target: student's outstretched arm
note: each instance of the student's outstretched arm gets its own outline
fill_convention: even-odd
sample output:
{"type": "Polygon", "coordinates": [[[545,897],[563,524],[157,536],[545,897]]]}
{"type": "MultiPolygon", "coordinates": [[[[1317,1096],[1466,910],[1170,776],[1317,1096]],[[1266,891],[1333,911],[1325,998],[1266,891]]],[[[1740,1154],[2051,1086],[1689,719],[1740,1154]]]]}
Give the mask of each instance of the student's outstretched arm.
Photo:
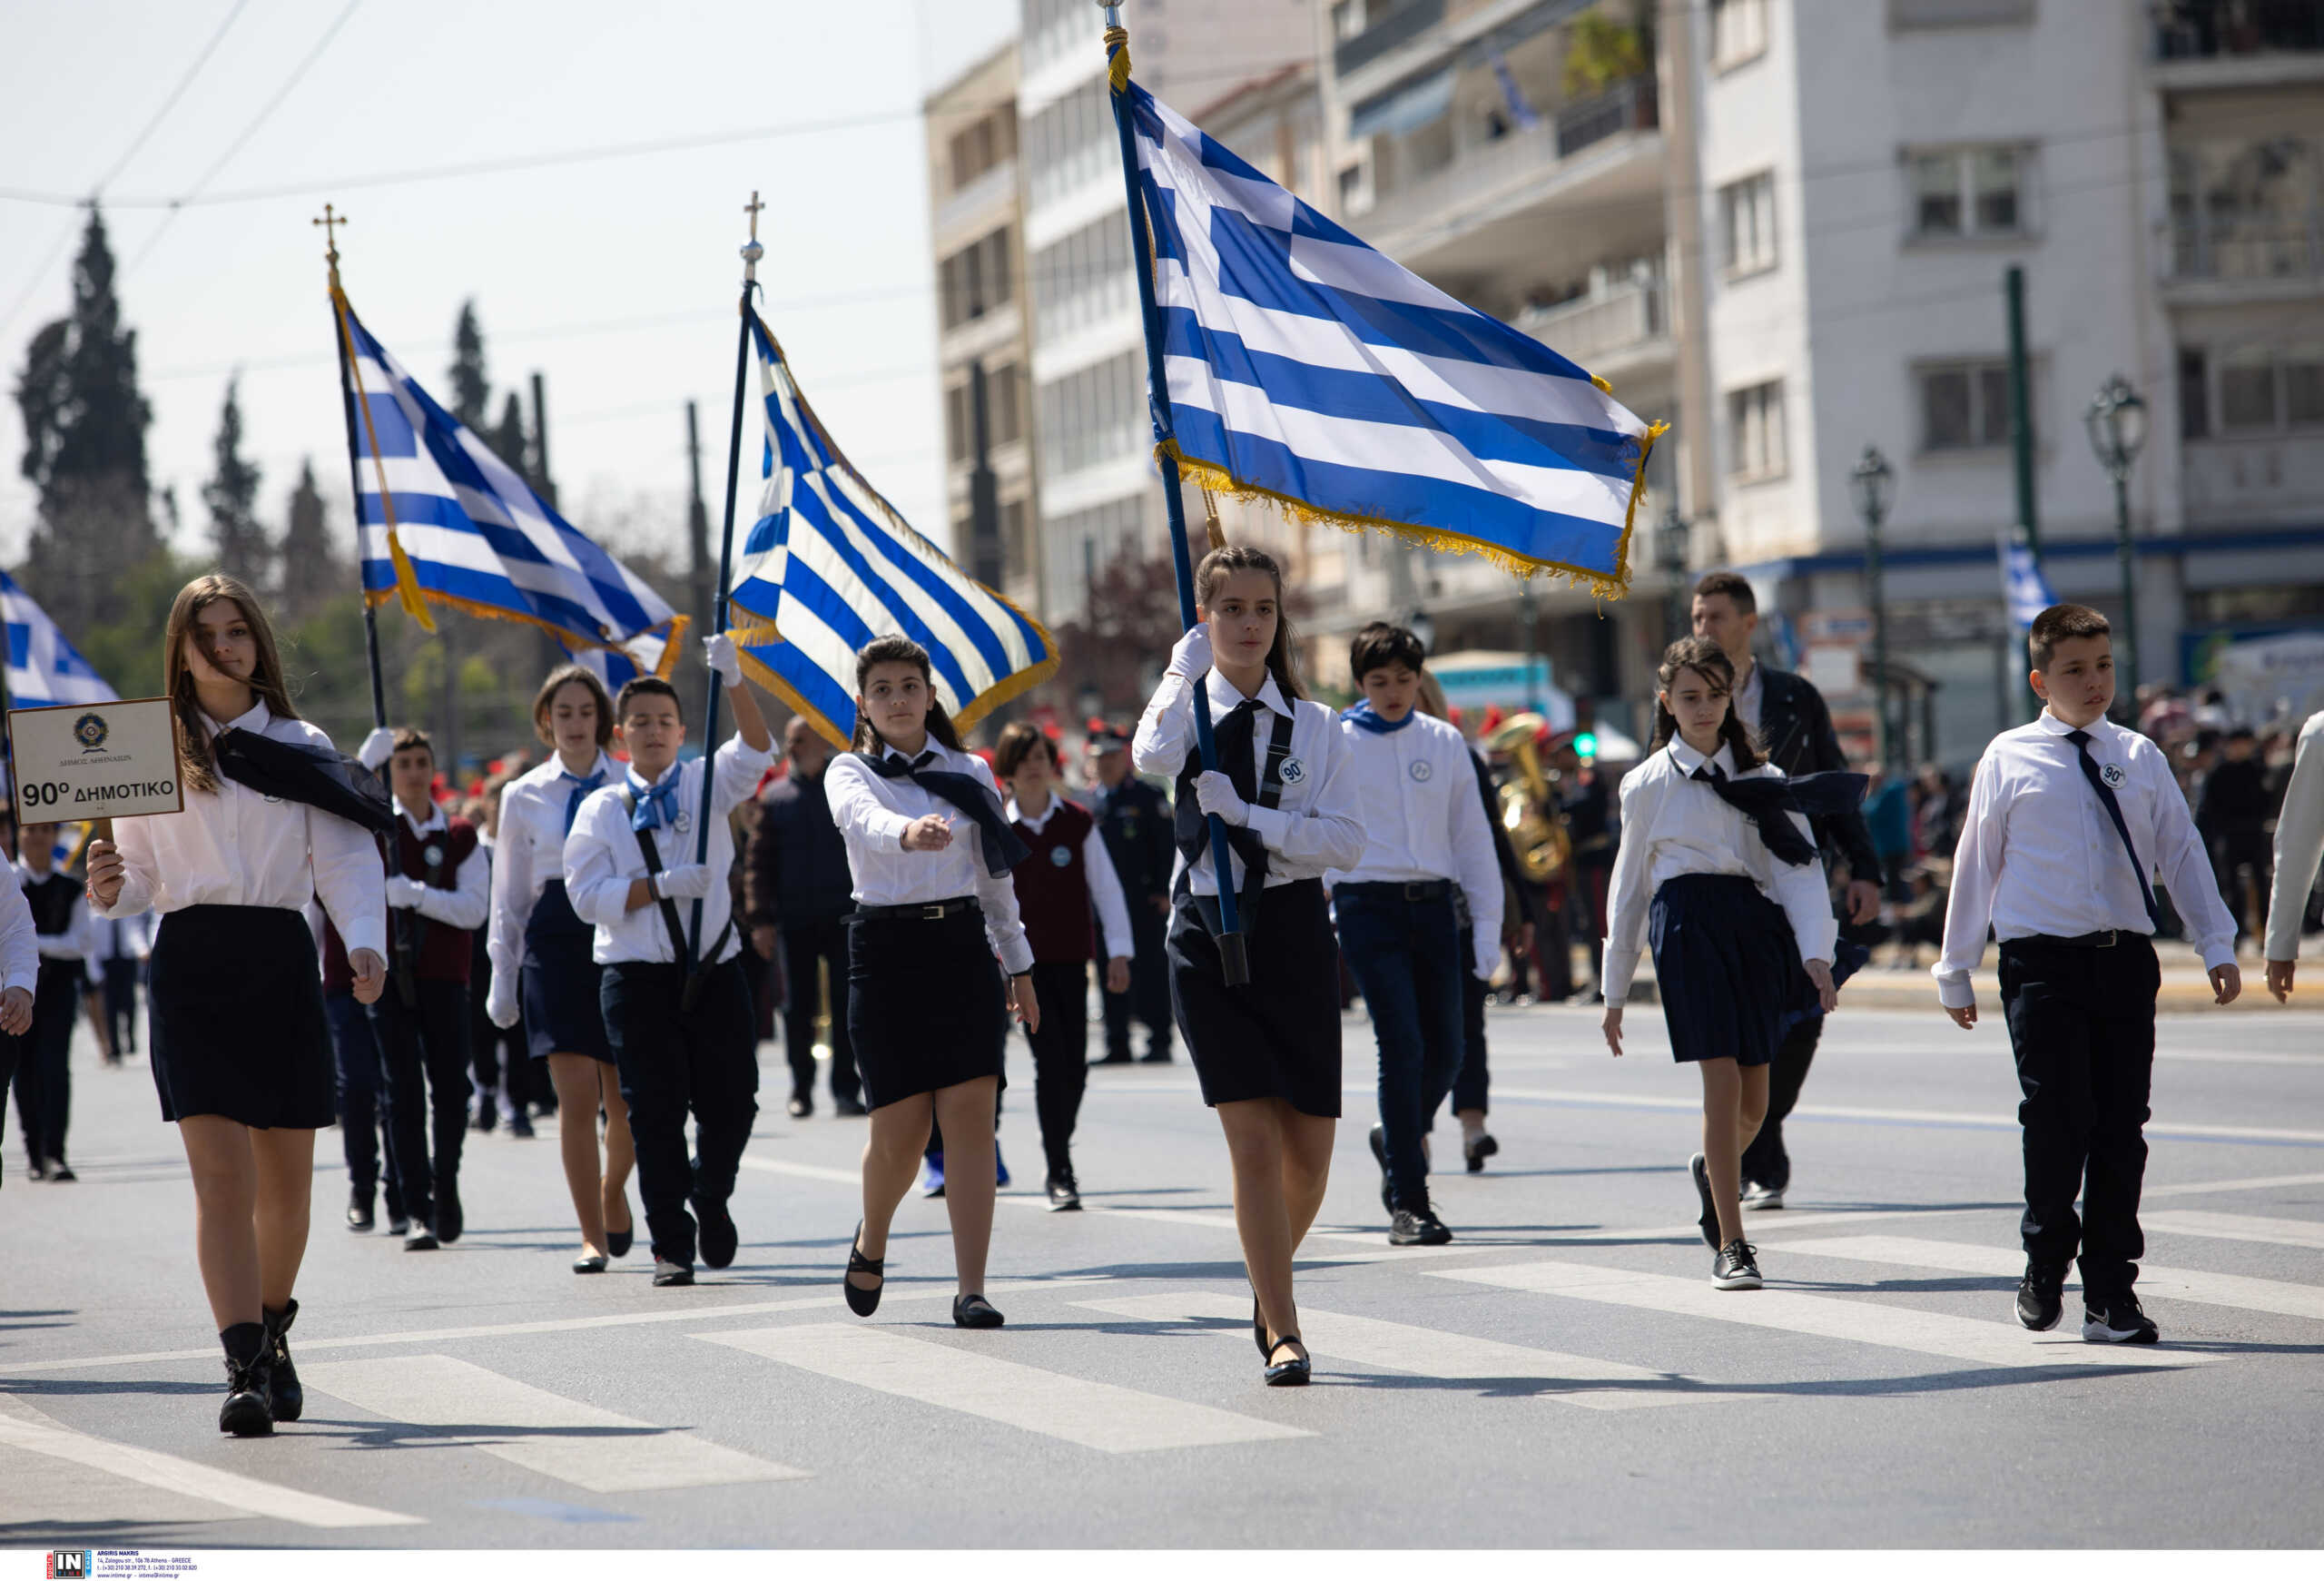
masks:
{"type": "Polygon", "coordinates": [[[2162,882],[2187,928],[2190,940],[2205,963],[2218,1005],[2229,1003],[2240,993],[2240,976],[2233,954],[2237,925],[2221,898],[2208,851],[2161,751],[2142,739],[2130,756],[2132,772],[2144,778],[2153,821],[2153,856],[2162,882]]]}

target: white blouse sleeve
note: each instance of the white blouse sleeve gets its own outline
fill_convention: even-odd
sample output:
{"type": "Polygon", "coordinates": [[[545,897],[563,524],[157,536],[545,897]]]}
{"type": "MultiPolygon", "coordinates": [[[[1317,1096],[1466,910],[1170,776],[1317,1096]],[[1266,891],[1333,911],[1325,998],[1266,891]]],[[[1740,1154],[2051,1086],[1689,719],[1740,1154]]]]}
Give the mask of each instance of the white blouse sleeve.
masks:
{"type": "Polygon", "coordinates": [[[0,990],[21,989],[30,993],[36,989],[40,959],[35,922],[21,886],[21,880],[12,869],[5,882],[0,882],[0,990]]]}
{"type": "Polygon", "coordinates": [[[1323,731],[1323,767],[1313,794],[1298,810],[1252,805],[1246,811],[1246,824],[1273,850],[1295,861],[1328,870],[1351,871],[1362,862],[1367,843],[1357,787],[1354,746],[1346,732],[1331,721],[1323,731]]]}
{"type": "Polygon", "coordinates": [[[1154,694],[1136,732],[1132,746],[1133,765],[1138,772],[1175,781],[1196,746],[1191,684],[1181,677],[1166,674],[1154,694]]]}
{"type": "MultiPolygon", "coordinates": [[[[136,915],[153,907],[161,887],[148,817],[119,819],[114,822],[114,843],[124,865],[123,883],[113,904],[103,908],[91,900],[92,910],[99,916],[109,919],[136,915]]],[[[205,794],[189,791],[188,795],[205,794]]]]}
{"type": "Polygon", "coordinates": [[[851,846],[859,845],[869,851],[891,854],[902,851],[901,838],[912,821],[882,804],[872,787],[870,771],[852,753],[835,756],[825,773],[826,803],[833,821],[851,846]]]}
{"type": "Polygon", "coordinates": [[[502,836],[494,851],[491,870],[491,900],[487,949],[495,980],[516,983],[521,969],[525,932],[534,903],[532,836],[517,819],[511,819],[512,806],[518,786],[513,782],[501,790],[498,827],[502,836]]]}
{"type": "MultiPolygon", "coordinates": [[[[1796,867],[1768,852],[1765,858],[1769,871],[1769,887],[1790,923],[1802,960],[1832,962],[1837,938],[1837,925],[1821,855],[1812,855],[1807,864],[1796,867]]],[[[1815,837],[1807,818],[1795,811],[1786,815],[1814,847],[1815,837]]]]}
{"type": "Polygon", "coordinates": [[[366,948],[384,957],[386,951],[384,870],[376,835],[349,820],[310,806],[305,810],[310,865],[317,894],[350,954],[366,948]]]}
{"type": "MultiPolygon", "coordinates": [[[[985,917],[988,940],[1007,973],[1012,976],[1028,972],[1033,963],[1033,954],[1020,920],[1012,874],[1006,872],[995,878],[982,862],[980,842],[974,826],[965,826],[959,836],[969,841],[976,891],[985,917]]],[[[970,773],[999,799],[998,785],[990,767],[980,758],[970,756],[970,773]]]]}
{"type": "Polygon", "coordinates": [[[1650,838],[1659,798],[1653,782],[1634,769],[1620,787],[1620,835],[1609,881],[1607,932],[1602,953],[1603,999],[1609,1009],[1623,1007],[1645,943],[1651,858],[1650,838]]]}
{"type": "Polygon", "coordinates": [[[1093,906],[1101,929],[1107,957],[1129,957],[1135,954],[1130,923],[1124,891],[1103,842],[1102,831],[1094,822],[1082,845],[1082,858],[1093,906]]]}

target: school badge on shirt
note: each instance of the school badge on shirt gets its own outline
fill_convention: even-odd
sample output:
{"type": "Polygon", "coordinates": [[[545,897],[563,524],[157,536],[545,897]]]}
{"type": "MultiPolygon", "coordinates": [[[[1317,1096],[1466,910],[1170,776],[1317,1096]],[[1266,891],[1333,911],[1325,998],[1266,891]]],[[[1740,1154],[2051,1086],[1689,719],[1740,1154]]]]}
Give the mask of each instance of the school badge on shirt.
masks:
{"type": "Polygon", "coordinates": [[[2127,776],[2125,771],[2120,765],[2109,763],[2101,767],[2101,778],[2109,788],[2118,789],[2125,783],[2127,776]]]}
{"type": "Polygon", "coordinates": [[[1072,852],[1068,846],[1057,845],[1050,848],[1049,860],[1054,867],[1064,868],[1071,865],[1072,852]]]}
{"type": "Polygon", "coordinates": [[[1305,775],[1304,764],[1295,756],[1286,756],[1281,766],[1280,778],[1286,785],[1294,785],[1303,782],[1305,775]]]}
{"type": "Polygon", "coordinates": [[[1415,760],[1410,766],[1409,771],[1411,778],[1416,783],[1427,783],[1433,776],[1433,766],[1425,760],[1415,760]]]}

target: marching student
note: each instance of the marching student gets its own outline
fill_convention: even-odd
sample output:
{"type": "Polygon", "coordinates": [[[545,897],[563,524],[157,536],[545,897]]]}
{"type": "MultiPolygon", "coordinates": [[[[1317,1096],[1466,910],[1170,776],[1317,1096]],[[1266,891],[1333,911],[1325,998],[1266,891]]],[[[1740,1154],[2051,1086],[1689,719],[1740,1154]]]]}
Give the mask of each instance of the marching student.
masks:
{"type": "MultiPolygon", "coordinates": [[[[537,1079],[545,1082],[546,1072],[534,1070],[520,1024],[504,1030],[489,1017],[491,969],[488,924],[470,931],[469,1011],[468,1022],[472,1069],[478,1097],[473,1126],[487,1134],[495,1130],[504,1110],[512,1137],[529,1141],[535,1136],[530,1104],[537,1079]]],[[[478,851],[475,860],[484,864],[487,877],[496,859],[500,786],[492,786],[487,794],[469,795],[460,805],[460,815],[478,831],[478,851]]]]}
{"type": "Polygon", "coordinates": [[[532,712],[536,736],[553,751],[547,760],[509,782],[501,792],[492,877],[487,1014],[498,1028],[524,1027],[532,1061],[545,1064],[556,1097],[560,1154],[583,1244],[572,1265],[575,1274],[597,1274],[632,1248],[634,1226],[626,1201],[626,1182],[635,1161],[631,1126],[600,1004],[601,970],[594,957],[595,931],[573,908],[563,871],[566,839],[589,794],[621,778],[622,769],[606,752],[615,729],[612,702],[598,677],[583,666],[568,664],[552,670],[537,690],[532,712]],[[597,1122],[601,1110],[606,1121],[601,1161],[597,1122]]]}
{"type": "Polygon", "coordinates": [[[33,1178],[67,1183],[77,1179],[65,1159],[71,1094],[69,1052],[86,961],[94,952],[95,933],[80,884],[55,866],[56,825],[50,822],[22,825],[15,876],[34,920],[38,957],[32,1029],[23,1040],[16,1080],[18,1112],[33,1178]]]}
{"type": "Polygon", "coordinates": [[[2271,855],[2273,869],[2264,940],[2266,986],[2279,1003],[2287,1002],[2294,988],[2300,933],[2324,852],[2324,709],[2309,716],[2298,736],[2293,765],[2278,816],[2271,855]]]}
{"type": "Polygon", "coordinates": [[[1206,1103],[1216,1110],[1229,1150],[1237,1228],[1255,1295],[1254,1334],[1271,1386],[1302,1386],[1310,1380],[1309,1353],[1298,1334],[1292,1261],[1322,1202],[1341,1101],[1339,965],[1322,876],[1360,862],[1366,845],[1352,746],[1331,708],[1305,699],[1295,672],[1280,568],[1264,550],[1235,544],[1207,553],[1195,573],[1199,620],[1179,641],[1134,738],[1137,768],[1174,778],[1179,859],[1167,948],[1174,1011],[1206,1103]],[[1228,825],[1240,921],[1249,956],[1249,982],[1229,986],[1216,936],[1220,918],[1206,815],[1228,825]],[[1218,772],[1200,769],[1193,707],[1195,687],[1203,687],[1214,722],[1218,772]]]}
{"type": "Polygon", "coordinates": [[[1620,782],[1622,839],[1610,884],[1603,1032],[1612,1053],[1621,1055],[1624,1007],[1641,949],[1651,940],[1657,987],[1676,1061],[1698,1063],[1704,1092],[1703,1147],[1688,1163],[1701,1205],[1700,1227],[1715,1255],[1712,1284],[1718,1290],[1759,1290],[1762,1280],[1740,1226],[1739,1161],[1767,1111],[1770,1062],[1797,1018],[1836,1006],[1832,965],[1837,929],[1807,819],[1861,797],[1864,776],[1841,773],[1791,781],[1760,756],[1731,706],[1735,667],[1716,641],[1690,637],[1669,645],[1659,667],[1656,725],[1649,756],[1620,782]]]}
{"type": "Polygon", "coordinates": [[[2079,1250],[2086,1341],[2155,1344],[2160,1335],[2132,1291],[2143,1242],[2137,1214],[2144,1169],[2159,968],[2150,937],[2162,917],[2151,880],[2158,874],[2207,969],[2217,1004],[2231,1003],[2241,988],[2233,952],[2236,924],[2221,901],[2207,853],[2164,756],[2147,738],[2106,719],[2115,689],[2109,621],[2095,610],[2063,603],[2042,611],[2029,628],[2030,684],[2046,705],[2035,721],[1997,736],[1978,762],[1958,845],[1936,977],[1941,1004],[1956,1025],[1971,1029],[1979,1018],[1971,980],[1989,928],[1999,943],[2000,993],[2021,1085],[2025,1207],[2020,1229],[2028,1263],[2015,1301],[2020,1322],[2039,1332],[2060,1322],[2065,1270],[2079,1250]]]}
{"type": "Polygon", "coordinates": [[[587,795],[564,844],[564,876],[573,910],[595,926],[594,957],[603,970],[599,1001],[629,1115],[657,1288],[692,1285],[695,1250],[714,1270],[731,1265],[739,1236],[727,1205],[756,1112],[758,1079],[754,1015],[742,966],[728,876],[735,859],[730,814],[753,794],[773,756],[772,736],[742,674],[733,640],[721,634],[704,640],[705,664],[724,683],[737,730],[711,757],[679,763],[685,727],[677,691],[666,681],[649,675],[628,681],[615,702],[615,727],[632,760],[623,780],[587,795]],[[705,774],[713,776],[706,860],[694,861],[705,774]],[[684,1127],[691,1111],[697,1140],[690,1163],[684,1127]],[[699,947],[686,918],[701,902],[699,947]]]}
{"type": "Polygon", "coordinates": [[[342,1151],[350,1184],[345,1223],[350,1233],[369,1233],[376,1228],[382,1187],[389,1235],[405,1238],[409,1230],[392,1146],[383,1146],[380,1121],[381,1064],[374,1020],[354,993],[354,975],[343,941],[320,904],[310,901],[303,912],[320,959],[324,1008],[334,1055],[335,1088],[342,1151]]]}
{"type": "Polygon", "coordinates": [[[1046,1192],[1050,1210],[1079,1210],[1081,1203],[1069,1146],[1088,1079],[1088,973],[1098,930],[1103,930],[1106,991],[1122,993],[1129,987],[1134,935],[1118,877],[1093,815],[1060,795],[1064,765],[1054,741],[1032,724],[1014,723],[1003,729],[994,757],[998,776],[1010,786],[1006,815],[1031,855],[1012,871],[1021,921],[1035,958],[1031,974],[1037,999],[1048,1010],[1037,1032],[1028,1031],[1035,1062],[1037,1108],[1047,1166],[1046,1192]]]}
{"type": "Polygon", "coordinates": [[[1378,1053],[1378,1123],[1368,1137],[1380,1170],[1391,1246],[1439,1245],[1453,1239],[1430,1206],[1423,1141],[1429,1122],[1453,1084],[1466,1054],[1464,978],[1488,979],[1499,957],[1503,894],[1488,822],[1476,793],[1475,766],[1457,728],[1417,708],[1425,657],[1418,637],[1406,628],[1374,621],[1356,633],[1350,648],[1351,671],[1364,697],[1340,716],[1366,841],[1360,862],[1327,876],[1341,945],[1374,1024],[1378,1053]],[[1473,932],[1464,957],[1457,891],[1473,932]]]}
{"type": "Polygon", "coordinates": [[[1093,718],[1088,743],[1088,758],[1094,783],[1089,800],[1128,907],[1134,944],[1129,987],[1125,993],[1108,988],[1103,1000],[1106,1053],[1093,1064],[1130,1063],[1132,1018],[1147,1026],[1146,1063],[1170,1063],[1172,1030],[1165,934],[1172,907],[1170,887],[1176,855],[1170,805],[1159,791],[1133,772],[1127,734],[1093,718]]]}
{"type": "Polygon", "coordinates": [[[958,1281],[951,1318],[962,1329],[996,1329],[1005,1319],[983,1294],[996,1182],[993,1130],[1010,1013],[1038,1036],[1042,1021],[1031,972],[1033,959],[1009,874],[1029,855],[1006,818],[991,769],[962,748],[949,715],[934,696],[929,654],[908,637],[877,637],[857,654],[856,723],[852,747],[825,771],[830,809],[846,844],[857,908],[851,924],[847,1018],[871,1121],[862,1163],[863,1215],[852,1243],[842,1290],[852,1311],[869,1317],[880,1304],[890,1221],[912,1181],[935,1122],[950,1137],[950,1178],[945,1196],[958,1281]]]}
{"type": "Polygon", "coordinates": [[[355,997],[373,1003],[386,984],[384,877],[373,835],[349,815],[383,811],[340,777],[327,735],[299,719],[285,690],[273,633],[254,595],[238,579],[212,574],[191,581],[176,597],[165,629],[162,673],[176,718],[185,804],[182,812],[119,820],[114,840],[91,842],[85,888],[99,916],[161,914],[151,959],[149,1054],[164,1120],[177,1123],[192,1170],[196,1204],[196,1251],[229,1373],[220,1430],[257,1437],[302,1414],[303,1398],[285,1339],[299,1309],[291,1293],[307,1243],[315,1131],[334,1122],[333,1070],[315,950],[300,910],[317,895],[349,944],[355,997]]]}
{"type": "Polygon", "coordinates": [[[89,969],[96,1001],[95,1014],[103,1031],[103,1042],[108,1064],[119,1065],[138,1051],[136,1033],[138,990],[150,944],[143,918],[125,918],[93,922],[95,943],[89,969]]]}
{"type": "MultiPolygon", "coordinates": [[[[0,883],[0,1140],[4,1140],[6,1101],[12,1080],[16,1080],[25,1034],[33,1029],[35,991],[42,965],[33,913],[18,883],[0,883]]],[[[7,814],[0,810],[0,827],[8,825],[7,814]]],[[[18,1088],[19,1113],[23,1114],[23,1090],[18,1088]]]]}

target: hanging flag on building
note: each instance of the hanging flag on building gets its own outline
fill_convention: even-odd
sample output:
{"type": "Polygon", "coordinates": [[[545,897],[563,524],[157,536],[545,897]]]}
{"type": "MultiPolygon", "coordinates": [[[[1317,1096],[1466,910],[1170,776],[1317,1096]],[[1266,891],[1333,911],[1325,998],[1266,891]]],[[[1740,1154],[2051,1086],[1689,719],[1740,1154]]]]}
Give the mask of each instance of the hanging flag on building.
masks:
{"type": "Polygon", "coordinates": [[[2043,575],[2032,548],[2006,530],[2001,535],[1999,551],[2004,600],[2014,627],[2022,633],[2029,630],[2037,616],[2059,601],[2043,575]]]}
{"type": "Polygon", "coordinates": [[[4,614],[7,638],[6,683],[8,707],[15,708],[30,708],[114,701],[119,696],[73,646],[55,624],[11,576],[0,570],[0,614],[4,614]]]}
{"type": "Polygon", "coordinates": [[[802,394],[778,343],[754,313],[751,320],[766,420],[763,505],[733,571],[729,620],[746,669],[835,745],[847,746],[855,731],[855,653],[876,637],[901,633],[921,645],[931,656],[936,696],[963,731],[995,707],[1046,679],[1058,667],[1057,648],[1049,633],[992,589],[969,578],[947,555],[921,535],[850,465],[802,394]]]}
{"type": "Polygon", "coordinates": [[[432,630],[428,604],[539,626],[576,655],[653,638],[659,668],[665,673],[687,622],[644,581],[566,521],[517,472],[439,405],[363,327],[334,284],[354,411],[351,415],[362,586],[371,606],[399,597],[407,612],[432,630]]]}
{"type": "Polygon", "coordinates": [[[1522,577],[1547,569],[1611,598],[1628,591],[1631,526],[1649,450],[1665,425],[1647,423],[1612,400],[1606,384],[1531,337],[1455,301],[1298,200],[1127,79],[1127,54],[1118,58],[1117,92],[1125,94],[1152,237],[1172,436],[1163,441],[1188,479],[1217,492],[1271,499],[1295,516],[1354,529],[1381,529],[1428,548],[1479,554],[1522,577]]]}

